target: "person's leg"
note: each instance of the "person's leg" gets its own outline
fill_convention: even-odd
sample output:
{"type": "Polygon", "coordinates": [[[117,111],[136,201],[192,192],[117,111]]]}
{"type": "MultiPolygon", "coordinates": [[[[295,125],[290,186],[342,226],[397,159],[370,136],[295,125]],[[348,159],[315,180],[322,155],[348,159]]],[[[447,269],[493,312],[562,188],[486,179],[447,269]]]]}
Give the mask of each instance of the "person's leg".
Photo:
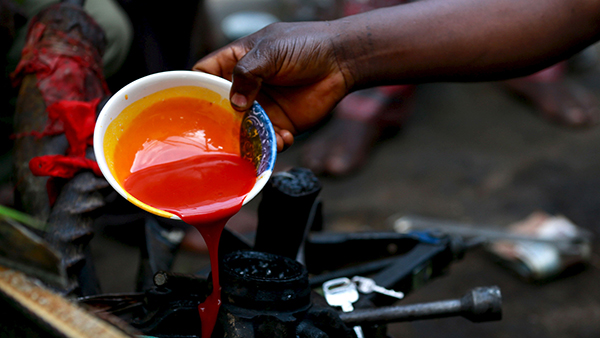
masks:
{"type": "Polygon", "coordinates": [[[501,85],[509,91],[525,99],[531,103],[542,117],[557,124],[570,127],[588,127],[597,124],[600,119],[600,109],[599,104],[594,94],[583,86],[566,78],[567,67],[566,62],[562,62],[529,76],[501,82],[501,85]]]}
{"type": "MultiPolygon", "coordinates": [[[[364,165],[372,149],[380,138],[396,133],[411,114],[413,109],[412,98],[415,87],[411,85],[395,86],[379,87],[360,91],[349,95],[339,103],[334,112],[332,120],[316,135],[309,142],[304,148],[302,158],[303,165],[310,169],[317,174],[340,176],[350,173],[364,165]]],[[[408,0],[344,0],[343,11],[345,16],[361,13],[375,9],[404,3],[408,0]]]]}
{"type": "Polygon", "coordinates": [[[363,90],[349,95],[339,103],[334,112],[333,119],[304,146],[302,158],[303,165],[310,169],[316,174],[336,176],[342,176],[350,173],[364,165],[370,153],[376,142],[385,137],[395,134],[412,114],[413,108],[413,94],[416,86],[407,85],[405,86],[395,86],[379,87],[363,90]]]}

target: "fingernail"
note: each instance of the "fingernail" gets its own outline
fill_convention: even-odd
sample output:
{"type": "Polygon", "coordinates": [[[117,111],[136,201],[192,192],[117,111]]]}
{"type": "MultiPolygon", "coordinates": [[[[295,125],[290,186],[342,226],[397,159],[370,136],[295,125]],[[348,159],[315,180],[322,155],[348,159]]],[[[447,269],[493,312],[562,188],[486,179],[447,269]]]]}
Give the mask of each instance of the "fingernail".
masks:
{"type": "Polygon", "coordinates": [[[238,93],[234,93],[232,97],[231,96],[231,101],[232,105],[233,105],[240,108],[246,108],[248,102],[247,101],[246,97],[238,93]]]}

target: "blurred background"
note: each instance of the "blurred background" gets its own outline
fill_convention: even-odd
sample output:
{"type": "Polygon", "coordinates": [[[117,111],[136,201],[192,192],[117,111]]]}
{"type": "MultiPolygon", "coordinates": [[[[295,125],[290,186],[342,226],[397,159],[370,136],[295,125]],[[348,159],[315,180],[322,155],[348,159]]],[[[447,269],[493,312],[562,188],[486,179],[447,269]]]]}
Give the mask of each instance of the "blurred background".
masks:
{"type": "MultiPolygon", "coordinates": [[[[400,304],[434,301],[459,297],[472,287],[497,285],[502,289],[504,318],[499,322],[475,324],[461,318],[438,319],[390,325],[387,333],[396,338],[448,337],[597,337],[600,331],[600,251],[597,238],[600,234],[600,128],[573,128],[549,121],[540,115],[538,107],[496,83],[440,83],[417,86],[411,97],[411,115],[392,136],[379,138],[369,149],[368,156],[361,166],[344,175],[321,175],[324,230],[343,232],[393,230],[393,220],[405,215],[419,215],[477,225],[507,227],[538,211],[567,217],[575,225],[596,235],[584,268],[568,272],[544,282],[530,282],[518,277],[514,271],[495,263],[483,248],[474,249],[452,265],[446,275],[433,280],[406,297],[400,304]]],[[[120,70],[107,80],[113,92],[134,79],[158,71],[191,68],[196,60],[209,51],[276,21],[335,19],[344,13],[345,0],[224,0],[178,1],[176,5],[155,1],[119,0],[120,4],[130,18],[133,30],[131,49],[120,70]]],[[[139,255],[133,231],[99,224],[91,244],[103,293],[131,292],[134,288],[139,255]]],[[[597,46],[592,46],[565,64],[564,81],[582,86],[595,96],[600,95],[600,69],[597,46]]],[[[298,137],[295,145],[277,157],[277,171],[305,165],[305,145],[328,124],[298,137]]],[[[193,273],[207,266],[209,256],[196,246],[180,249],[175,261],[174,272],[193,273]]],[[[230,221],[228,225],[252,237],[260,195],[230,221]]],[[[10,141],[7,142],[2,166],[10,168],[10,141]]],[[[10,182],[10,169],[2,169],[3,182],[10,182]]],[[[379,8],[391,2],[380,1],[379,8]]],[[[359,5],[367,2],[356,0],[359,5]]]]}

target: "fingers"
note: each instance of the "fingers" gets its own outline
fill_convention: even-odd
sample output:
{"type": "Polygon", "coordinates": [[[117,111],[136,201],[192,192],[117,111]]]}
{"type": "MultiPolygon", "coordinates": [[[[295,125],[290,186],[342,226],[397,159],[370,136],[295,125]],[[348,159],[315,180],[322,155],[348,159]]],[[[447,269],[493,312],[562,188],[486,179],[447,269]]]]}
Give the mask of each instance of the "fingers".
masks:
{"type": "Polygon", "coordinates": [[[282,130],[281,129],[280,134],[284,142],[284,146],[283,150],[284,150],[290,147],[294,142],[294,137],[292,133],[288,130],[282,130]]]}
{"type": "Polygon", "coordinates": [[[240,59],[233,69],[232,87],[230,97],[231,102],[234,108],[241,111],[249,109],[258,96],[264,79],[272,77],[277,71],[273,64],[273,59],[260,54],[255,49],[251,49],[244,57],[240,59]]]}
{"type": "MultiPolygon", "coordinates": [[[[253,45],[252,43],[245,44],[243,39],[239,41],[214,52],[200,60],[194,65],[193,70],[202,71],[228,79],[232,81],[232,87],[230,93],[230,101],[233,108],[239,111],[245,111],[249,109],[257,98],[261,89],[264,78],[268,78],[276,74],[278,68],[274,66],[273,61],[265,63],[265,60],[272,60],[264,55],[260,56],[254,49],[243,47],[253,45]]],[[[294,130],[288,119],[274,101],[263,97],[262,104],[266,111],[271,112],[270,117],[275,128],[278,151],[282,151],[290,147],[294,142],[294,137],[290,130],[294,130]],[[273,116],[273,110],[278,112],[273,116]]]]}
{"type": "Polygon", "coordinates": [[[215,75],[231,81],[232,77],[232,71],[239,59],[244,53],[242,49],[234,46],[229,46],[218,50],[201,59],[193,66],[192,70],[200,71],[215,75]]]}
{"type": "Polygon", "coordinates": [[[270,63],[266,66],[264,64],[268,57],[259,57],[255,51],[249,47],[253,43],[245,43],[243,39],[214,52],[203,58],[194,65],[193,70],[203,71],[232,81],[232,86],[230,94],[230,99],[233,108],[239,111],[243,111],[250,109],[260,90],[263,78],[273,75],[272,74],[277,71],[269,67],[270,63]]]}
{"type": "Polygon", "coordinates": [[[276,132],[277,148],[277,152],[281,152],[289,148],[294,142],[294,137],[292,133],[288,130],[279,128],[280,127],[274,126],[275,134],[276,132]]]}

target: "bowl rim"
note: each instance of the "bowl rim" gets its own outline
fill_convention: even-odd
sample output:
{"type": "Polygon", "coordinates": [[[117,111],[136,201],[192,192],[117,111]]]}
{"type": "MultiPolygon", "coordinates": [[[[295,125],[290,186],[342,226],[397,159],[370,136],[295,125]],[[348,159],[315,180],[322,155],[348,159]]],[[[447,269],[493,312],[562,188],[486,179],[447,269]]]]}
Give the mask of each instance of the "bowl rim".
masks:
{"type": "MultiPolygon", "coordinates": [[[[123,100],[128,101],[126,107],[138,99],[129,101],[128,97],[133,92],[137,93],[144,90],[148,85],[167,80],[188,79],[199,80],[200,87],[211,89],[229,101],[229,93],[231,89],[231,82],[223,78],[204,72],[188,70],[177,70],[154,73],[135,80],[123,87],[111,96],[102,108],[97,118],[93,136],[94,154],[99,167],[106,180],[120,195],[130,202],[144,210],[159,216],[177,220],[181,220],[178,216],[169,212],[155,208],[140,201],[125,191],[112,174],[108,166],[104,153],[104,136],[109,125],[118,114],[109,116],[109,111],[119,109],[114,106],[124,105],[123,100]]],[[[267,131],[270,143],[267,147],[271,154],[271,158],[266,169],[256,179],[254,186],[244,199],[242,205],[246,204],[258,195],[269,179],[273,171],[277,152],[274,128],[268,116],[262,107],[255,101],[250,110],[259,117],[267,131]]],[[[141,94],[140,98],[150,95],[157,91],[148,91],[145,96],[141,94]]],[[[176,87],[181,85],[165,86],[161,90],[176,87]]]]}

